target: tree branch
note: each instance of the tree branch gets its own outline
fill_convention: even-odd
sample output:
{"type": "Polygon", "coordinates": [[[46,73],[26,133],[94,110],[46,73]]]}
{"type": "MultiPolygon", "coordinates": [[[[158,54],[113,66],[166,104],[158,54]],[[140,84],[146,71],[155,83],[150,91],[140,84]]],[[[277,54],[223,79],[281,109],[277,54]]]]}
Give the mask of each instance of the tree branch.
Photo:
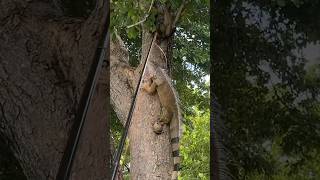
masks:
{"type": "Polygon", "coordinates": [[[184,10],[187,3],[189,3],[189,1],[188,0],[184,0],[180,6],[177,12],[173,23],[173,27],[175,27],[175,26],[181,15],[181,14],[184,10]]]}
{"type": "Polygon", "coordinates": [[[127,60],[129,59],[127,50],[126,50],[120,37],[119,37],[114,40],[110,41],[110,75],[111,73],[110,80],[110,93],[111,99],[110,97],[111,104],[118,117],[122,124],[125,124],[127,113],[130,107],[130,103],[133,99],[131,97],[133,93],[130,85],[130,81],[135,78],[129,76],[135,76],[132,70],[131,72],[132,74],[128,73],[128,69],[131,68],[129,65],[127,60]]]}

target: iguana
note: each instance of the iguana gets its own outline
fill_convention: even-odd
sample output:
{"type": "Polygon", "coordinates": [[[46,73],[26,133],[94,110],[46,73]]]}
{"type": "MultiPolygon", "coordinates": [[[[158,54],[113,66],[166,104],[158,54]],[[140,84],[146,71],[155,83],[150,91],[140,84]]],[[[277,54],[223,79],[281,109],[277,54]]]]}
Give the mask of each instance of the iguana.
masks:
{"type": "Polygon", "coordinates": [[[158,122],[153,125],[153,130],[157,133],[162,133],[162,128],[164,124],[168,124],[170,128],[170,140],[172,148],[173,163],[174,165],[171,180],[177,180],[180,162],[179,149],[179,145],[180,147],[179,141],[181,133],[181,126],[180,121],[181,123],[182,118],[179,107],[179,99],[171,82],[171,80],[164,69],[151,65],[154,69],[154,74],[143,83],[143,88],[148,94],[152,94],[156,92],[158,94],[161,106],[161,112],[160,117],[158,122]]]}

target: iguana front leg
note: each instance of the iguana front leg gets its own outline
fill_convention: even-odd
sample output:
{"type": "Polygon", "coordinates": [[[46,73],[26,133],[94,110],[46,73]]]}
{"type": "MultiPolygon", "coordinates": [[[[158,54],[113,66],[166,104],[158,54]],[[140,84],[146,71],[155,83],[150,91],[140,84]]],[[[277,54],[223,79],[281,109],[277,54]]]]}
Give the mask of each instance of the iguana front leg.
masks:
{"type": "Polygon", "coordinates": [[[143,90],[145,90],[148,94],[152,94],[155,93],[156,89],[156,83],[152,81],[152,78],[150,78],[143,84],[143,88],[142,86],[143,90]]]}

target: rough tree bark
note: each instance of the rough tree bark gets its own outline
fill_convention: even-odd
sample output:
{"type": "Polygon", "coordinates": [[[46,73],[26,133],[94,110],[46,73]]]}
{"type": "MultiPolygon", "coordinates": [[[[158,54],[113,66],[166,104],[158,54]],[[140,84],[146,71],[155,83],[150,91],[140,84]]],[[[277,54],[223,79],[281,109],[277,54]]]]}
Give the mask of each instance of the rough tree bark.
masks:
{"type": "MultiPolygon", "coordinates": [[[[96,7],[88,18],[73,18],[67,17],[54,5],[54,1],[1,0],[0,5],[0,134],[10,142],[12,151],[19,162],[25,174],[28,179],[55,179],[59,165],[75,115],[78,104],[95,50],[102,31],[103,22],[106,17],[108,5],[106,1],[98,0],[96,7]]],[[[108,149],[107,106],[106,80],[101,80],[96,91],[83,134],[80,141],[79,151],[73,168],[72,179],[82,180],[95,179],[103,179],[108,177],[109,154],[108,149]]]]}
{"type": "MultiPolygon", "coordinates": [[[[164,133],[160,135],[155,134],[152,129],[152,123],[156,121],[159,117],[160,111],[160,104],[157,96],[151,96],[141,90],[137,97],[136,107],[133,114],[131,126],[129,131],[130,149],[131,160],[130,163],[130,176],[132,179],[151,180],[170,179],[173,166],[173,160],[170,153],[172,153],[169,138],[168,129],[167,125],[164,129],[164,133]]],[[[152,41],[153,35],[146,30],[143,34],[142,41],[142,49],[141,64],[135,69],[129,66],[128,59],[128,52],[121,42],[117,39],[111,43],[110,59],[111,65],[111,72],[110,87],[111,103],[118,117],[124,125],[130,107],[130,103],[132,100],[132,96],[141,72],[143,63],[147,55],[150,44],[152,41]]],[[[163,55],[162,53],[156,45],[154,45],[150,52],[150,57],[149,61],[157,62],[161,67],[165,67],[163,55]]],[[[162,49],[166,50],[168,45],[168,40],[159,41],[155,41],[162,49]]],[[[149,77],[151,69],[147,66],[145,74],[145,77],[149,77]]]]}

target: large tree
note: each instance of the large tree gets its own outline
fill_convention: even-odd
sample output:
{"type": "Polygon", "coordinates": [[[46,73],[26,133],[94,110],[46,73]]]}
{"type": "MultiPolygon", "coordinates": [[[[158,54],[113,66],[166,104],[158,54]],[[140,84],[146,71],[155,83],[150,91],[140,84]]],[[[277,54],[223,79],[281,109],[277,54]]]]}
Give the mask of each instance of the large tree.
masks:
{"type": "MultiPolygon", "coordinates": [[[[108,12],[108,3],[102,0],[94,1],[46,1],[36,0],[32,1],[18,0],[2,0],[0,5],[0,110],[1,136],[4,140],[19,163],[27,179],[55,179],[73,122],[85,82],[97,47],[108,12]]],[[[108,81],[104,70],[103,78],[98,83],[83,131],[71,175],[72,179],[99,179],[108,178],[109,154],[108,146],[107,101],[107,89],[108,81]]]]}

